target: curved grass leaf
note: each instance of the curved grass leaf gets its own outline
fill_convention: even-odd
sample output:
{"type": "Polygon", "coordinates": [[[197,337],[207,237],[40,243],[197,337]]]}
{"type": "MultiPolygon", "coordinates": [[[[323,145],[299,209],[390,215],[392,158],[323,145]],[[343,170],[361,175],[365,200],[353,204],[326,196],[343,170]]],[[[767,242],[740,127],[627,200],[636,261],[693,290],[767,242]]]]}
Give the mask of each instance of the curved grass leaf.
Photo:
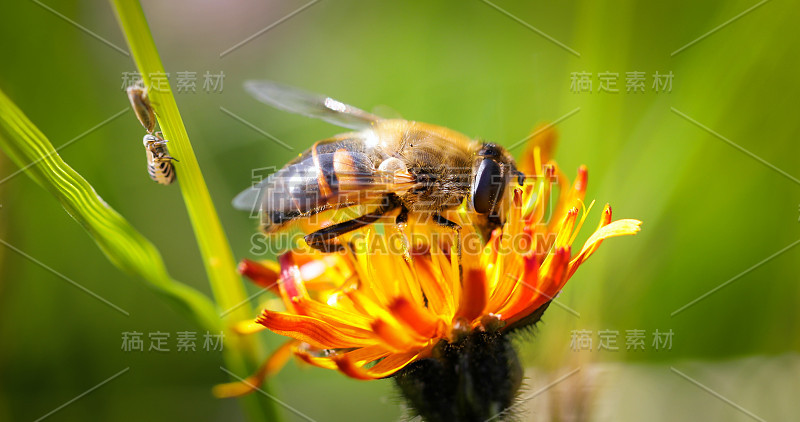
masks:
{"type": "Polygon", "coordinates": [[[220,324],[214,304],[204,295],[188,286],[174,280],[169,276],[160,254],[153,244],[142,235],[97,195],[93,187],[78,173],[65,163],[45,136],[0,89],[0,145],[13,161],[22,168],[38,184],[55,196],[72,218],[82,225],[112,263],[123,271],[138,277],[178,309],[187,314],[201,326],[210,330],[220,330],[220,324]]]}

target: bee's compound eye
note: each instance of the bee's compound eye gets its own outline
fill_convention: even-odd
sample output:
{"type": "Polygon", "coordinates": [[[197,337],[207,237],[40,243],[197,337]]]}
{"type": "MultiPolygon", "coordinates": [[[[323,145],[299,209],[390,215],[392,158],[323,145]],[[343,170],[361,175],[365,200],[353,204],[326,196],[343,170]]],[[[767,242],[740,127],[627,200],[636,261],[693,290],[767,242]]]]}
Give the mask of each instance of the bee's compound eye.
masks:
{"type": "Polygon", "coordinates": [[[502,176],[502,168],[495,160],[487,158],[482,160],[478,168],[472,188],[472,202],[473,208],[477,213],[484,214],[488,214],[492,212],[495,205],[503,193],[505,186],[504,180],[502,176]]]}

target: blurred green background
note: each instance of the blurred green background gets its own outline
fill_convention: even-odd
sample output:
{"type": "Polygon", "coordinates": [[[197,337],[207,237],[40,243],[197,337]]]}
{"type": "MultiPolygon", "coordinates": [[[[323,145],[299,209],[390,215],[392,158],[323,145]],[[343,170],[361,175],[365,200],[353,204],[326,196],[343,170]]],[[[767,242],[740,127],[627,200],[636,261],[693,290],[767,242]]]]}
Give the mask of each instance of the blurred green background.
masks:
{"type": "MultiPolygon", "coordinates": [[[[797,394],[800,317],[799,248],[788,248],[800,239],[800,119],[800,84],[795,80],[800,61],[797,1],[636,2],[630,1],[495,2],[515,19],[482,1],[386,3],[322,0],[221,57],[227,50],[306,4],[295,0],[235,2],[144,1],[144,9],[175,92],[177,72],[197,72],[196,92],[175,93],[180,111],[237,259],[248,257],[255,222],[229,206],[231,198],[250,183],[252,169],[281,165],[313,142],[342,131],[331,125],[271,109],[248,97],[241,87],[246,79],[270,79],[322,93],[368,110],[387,105],[406,118],[431,122],[509,146],[524,138],[536,123],[557,121],[561,138],[556,159],[570,178],[581,163],[589,166],[588,198],[599,201],[579,241],[595,226],[602,204],[610,202],[616,218],[638,218],[645,223],[639,236],[607,241],[570,281],[558,300],[567,308],[551,306],[537,334],[519,342],[524,364],[554,378],[577,367],[647,368],[655,379],[634,403],[624,402],[604,408],[611,421],[646,417],[631,408],[652,402],[690,403],[700,412],[710,409],[719,420],[749,420],[746,415],[669,370],[672,366],[762,418],[799,409],[784,397],[797,394]],[[593,351],[571,349],[573,330],[589,330],[593,338],[593,351]],[[575,71],[591,73],[593,92],[573,92],[570,79],[575,71]],[[645,350],[626,351],[626,330],[645,330],[645,350]],[[626,72],[645,72],[644,93],[626,93],[626,72]],[[617,351],[597,350],[600,330],[618,331],[617,351]],[[654,330],[674,332],[671,350],[655,350],[651,344],[654,330]],[[222,107],[295,148],[291,152],[222,111],[222,107]],[[221,93],[204,92],[203,74],[225,74],[221,93]],[[655,92],[653,73],[673,73],[671,92],[655,92]],[[617,73],[617,93],[599,92],[602,72],[617,73]],[[673,312],[731,279],[729,284],[672,317],[673,312]],[[783,395],[756,395],[752,384],[781,390],[783,395]],[[739,15],[737,19],[674,55],[677,50],[739,15]],[[750,362],[748,371],[736,371],[742,361],[750,362]]],[[[19,169],[0,153],[0,238],[9,245],[0,248],[0,420],[36,420],[128,366],[129,371],[50,416],[47,420],[242,420],[236,401],[213,399],[209,387],[225,380],[220,353],[202,351],[202,331],[137,282],[116,270],[53,198],[23,174],[7,178],[19,169]],[[122,351],[122,332],[171,332],[170,353],[122,351]],[[45,265],[130,312],[127,318],[45,269],[45,265]],[[175,352],[177,331],[198,331],[198,352],[175,352]],[[14,247],[38,261],[40,265],[14,251],[14,247]]],[[[61,17],[34,1],[0,2],[0,86],[58,147],[129,107],[122,87],[123,73],[136,71],[132,59],[73,25],[66,17],[127,52],[111,8],[107,3],[47,2],[61,17]]],[[[92,183],[99,194],[159,247],[173,276],[209,293],[204,271],[177,187],[162,187],[147,180],[140,123],[128,112],[95,129],[60,151],[65,160],[92,183]]],[[[289,364],[272,382],[280,400],[315,420],[397,420],[403,412],[391,381],[358,382],[335,372],[289,364]]],[[[644,381],[620,377],[615,383],[623,392],[644,381]]],[[[271,347],[280,342],[278,336],[260,334],[271,347]]],[[[304,419],[284,408],[287,420],[304,419]]],[[[546,418],[544,409],[529,418],[546,418]]]]}

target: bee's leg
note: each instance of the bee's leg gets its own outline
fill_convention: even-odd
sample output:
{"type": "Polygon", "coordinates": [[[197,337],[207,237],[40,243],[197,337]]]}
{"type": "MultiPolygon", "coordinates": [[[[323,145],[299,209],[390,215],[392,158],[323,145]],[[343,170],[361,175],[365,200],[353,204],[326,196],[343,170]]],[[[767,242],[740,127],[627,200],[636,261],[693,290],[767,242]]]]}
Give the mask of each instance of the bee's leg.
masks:
{"type": "Polygon", "coordinates": [[[450,229],[454,231],[456,235],[456,251],[458,260],[459,268],[460,274],[462,269],[461,260],[461,254],[462,250],[461,239],[461,226],[457,223],[445,218],[438,213],[434,213],[432,216],[433,221],[439,225],[450,229]]]}
{"type": "Polygon", "coordinates": [[[404,205],[401,205],[401,210],[396,219],[395,223],[398,225],[406,225],[408,221],[409,215],[408,217],[409,212],[408,208],[404,205]]]}
{"type": "Polygon", "coordinates": [[[175,161],[180,161],[176,158],[171,156],[167,153],[162,153],[157,156],[154,157],[156,161],[170,161],[174,160],[175,161]]]}
{"type": "Polygon", "coordinates": [[[340,243],[334,243],[337,237],[372,223],[380,219],[384,214],[395,209],[401,205],[396,196],[393,195],[386,198],[386,202],[374,211],[351,220],[335,224],[307,235],[304,238],[308,246],[326,253],[342,251],[344,248],[340,243]]]}

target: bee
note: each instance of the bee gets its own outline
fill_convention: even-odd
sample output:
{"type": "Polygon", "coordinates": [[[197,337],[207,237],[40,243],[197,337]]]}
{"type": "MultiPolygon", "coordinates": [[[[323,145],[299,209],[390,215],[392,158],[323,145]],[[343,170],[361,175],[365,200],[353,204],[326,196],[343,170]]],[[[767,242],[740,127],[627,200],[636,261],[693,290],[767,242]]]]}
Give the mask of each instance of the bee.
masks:
{"type": "Polygon", "coordinates": [[[465,200],[484,236],[503,224],[504,209],[509,205],[513,185],[521,185],[524,180],[511,155],[497,144],[475,140],[446,127],[400,119],[384,119],[326,96],[311,93],[269,81],[247,81],[244,88],[258,100],[279,109],[323,120],[355,131],[320,140],[272,175],[235,197],[233,204],[236,209],[260,212],[262,216],[261,229],[267,234],[281,232],[292,223],[331,209],[340,209],[368,203],[378,203],[372,210],[352,219],[332,224],[304,236],[307,245],[325,252],[343,249],[339,236],[380,220],[387,213],[399,210],[395,222],[404,225],[412,214],[460,233],[461,225],[442,215],[447,211],[458,208],[465,200]]]}
{"type": "Polygon", "coordinates": [[[163,185],[169,185],[177,178],[172,160],[179,161],[170,156],[166,144],[168,141],[163,139],[158,132],[155,134],[146,134],[143,139],[143,143],[146,150],[147,159],[148,173],[153,181],[163,185]]]}
{"type": "Polygon", "coordinates": [[[134,85],[127,88],[127,93],[129,100],[137,118],[149,134],[153,133],[156,123],[155,114],[148,98],[146,88],[134,85]]]}

